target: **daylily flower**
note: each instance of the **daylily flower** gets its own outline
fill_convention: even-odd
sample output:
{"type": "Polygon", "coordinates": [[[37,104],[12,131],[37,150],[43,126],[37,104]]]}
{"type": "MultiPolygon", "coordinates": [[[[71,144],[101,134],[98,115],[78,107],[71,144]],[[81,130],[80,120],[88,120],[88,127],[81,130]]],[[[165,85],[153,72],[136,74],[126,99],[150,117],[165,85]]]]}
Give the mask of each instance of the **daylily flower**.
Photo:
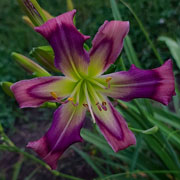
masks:
{"type": "Polygon", "coordinates": [[[21,108],[32,107],[37,107],[48,101],[56,102],[61,104],[59,108],[55,111],[53,121],[51,127],[42,138],[36,141],[28,143],[27,147],[31,148],[38,153],[40,157],[54,169],[61,154],[72,144],[82,140],[80,133],[84,120],[87,109],[90,113],[94,122],[96,122],[105,138],[114,151],[122,150],[136,143],[135,135],[128,129],[127,124],[121,115],[113,106],[107,96],[127,101],[137,98],[149,98],[158,101],[163,104],[167,105],[175,93],[174,86],[174,78],[172,70],[172,64],[171,60],[166,61],[165,64],[158,68],[150,70],[142,70],[132,65],[129,71],[116,72],[108,75],[103,75],[110,65],[115,62],[121,51],[123,46],[123,41],[129,30],[129,22],[125,21],[106,21],[100,28],[93,41],[91,50],[88,53],[83,47],[84,42],[90,37],[80,33],[73,24],[73,20],[76,10],[72,10],[48,21],[44,24],[34,29],[48,40],[54,51],[55,55],[55,67],[61,71],[65,76],[40,77],[29,80],[23,80],[18,82],[11,86],[11,88],[21,108]]]}

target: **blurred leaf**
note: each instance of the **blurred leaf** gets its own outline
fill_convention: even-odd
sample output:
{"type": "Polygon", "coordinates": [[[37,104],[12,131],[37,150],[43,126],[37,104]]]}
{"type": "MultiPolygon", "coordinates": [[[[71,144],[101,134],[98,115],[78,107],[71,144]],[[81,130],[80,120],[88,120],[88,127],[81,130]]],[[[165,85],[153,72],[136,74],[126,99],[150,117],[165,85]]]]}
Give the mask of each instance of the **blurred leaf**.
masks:
{"type": "Polygon", "coordinates": [[[153,127],[146,130],[142,130],[130,127],[128,128],[135,132],[137,132],[148,135],[153,134],[157,132],[159,128],[156,126],[153,127]]]}
{"type": "Polygon", "coordinates": [[[167,126],[163,123],[157,120],[152,117],[149,116],[148,118],[151,122],[157,126],[163,131],[165,132],[168,137],[171,133],[171,138],[175,140],[178,146],[180,146],[180,135],[172,133],[175,131],[173,129],[167,126]]]}
{"type": "Polygon", "coordinates": [[[176,63],[176,64],[180,70],[180,44],[177,43],[177,42],[170,38],[168,37],[162,36],[158,38],[158,40],[163,41],[165,42],[169,49],[176,63]]]}
{"type": "Polygon", "coordinates": [[[163,109],[155,107],[153,107],[153,111],[156,113],[154,114],[156,119],[159,119],[157,120],[165,123],[166,123],[166,124],[171,126],[175,128],[180,130],[179,117],[178,115],[168,110],[163,109]]]}

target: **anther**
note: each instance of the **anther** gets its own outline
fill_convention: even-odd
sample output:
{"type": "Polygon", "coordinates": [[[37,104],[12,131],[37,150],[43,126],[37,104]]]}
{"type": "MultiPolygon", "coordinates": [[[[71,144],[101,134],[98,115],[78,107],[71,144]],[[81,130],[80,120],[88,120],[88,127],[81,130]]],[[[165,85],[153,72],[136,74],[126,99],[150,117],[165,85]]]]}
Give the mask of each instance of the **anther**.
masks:
{"type": "Polygon", "coordinates": [[[112,78],[113,77],[107,77],[106,80],[107,85],[108,83],[108,88],[110,88],[110,82],[112,78]]]}
{"type": "Polygon", "coordinates": [[[71,101],[75,100],[74,99],[73,97],[70,97],[66,100],[71,101]]]}
{"type": "Polygon", "coordinates": [[[75,106],[79,105],[78,104],[77,102],[76,104],[73,102],[74,98],[72,97],[70,97],[66,100],[69,101],[75,106]]]}
{"type": "Polygon", "coordinates": [[[88,109],[89,112],[89,108],[88,104],[83,104],[84,107],[88,109]]]}
{"type": "Polygon", "coordinates": [[[83,104],[84,107],[88,108],[88,104],[83,104]]]}
{"type": "Polygon", "coordinates": [[[107,77],[106,80],[106,82],[108,82],[113,78],[111,77],[107,77]]]}
{"type": "Polygon", "coordinates": [[[107,103],[104,101],[103,101],[101,106],[104,111],[107,111],[107,106],[106,108],[107,103]]]}
{"type": "Polygon", "coordinates": [[[98,101],[96,104],[99,110],[102,111],[101,107],[98,101]]]}
{"type": "Polygon", "coordinates": [[[58,100],[58,97],[56,93],[54,92],[50,92],[51,96],[56,100],[58,100]]]}
{"type": "Polygon", "coordinates": [[[63,101],[59,100],[59,99],[56,93],[54,92],[50,92],[51,95],[58,103],[65,104],[70,101],[67,100],[63,101]]]}

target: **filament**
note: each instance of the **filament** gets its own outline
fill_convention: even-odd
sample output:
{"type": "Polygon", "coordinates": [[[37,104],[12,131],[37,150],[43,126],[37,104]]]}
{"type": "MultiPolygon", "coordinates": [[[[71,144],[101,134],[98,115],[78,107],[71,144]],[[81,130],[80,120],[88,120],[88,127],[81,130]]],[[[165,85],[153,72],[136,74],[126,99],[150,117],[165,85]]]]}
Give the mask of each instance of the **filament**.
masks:
{"type": "Polygon", "coordinates": [[[106,87],[100,83],[96,81],[93,79],[87,79],[96,85],[104,89],[106,89],[106,87]]]}
{"type": "Polygon", "coordinates": [[[94,123],[95,123],[95,119],[91,106],[89,97],[86,83],[85,82],[84,91],[85,89],[85,94],[87,102],[89,109],[91,115],[94,123]]]}

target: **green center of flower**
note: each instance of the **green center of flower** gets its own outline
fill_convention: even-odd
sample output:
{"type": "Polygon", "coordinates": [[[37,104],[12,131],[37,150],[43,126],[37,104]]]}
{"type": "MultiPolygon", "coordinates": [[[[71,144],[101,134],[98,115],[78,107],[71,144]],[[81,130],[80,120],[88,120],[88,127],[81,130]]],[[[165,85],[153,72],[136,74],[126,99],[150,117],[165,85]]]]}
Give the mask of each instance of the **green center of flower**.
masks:
{"type": "MultiPolygon", "coordinates": [[[[93,120],[95,120],[93,113],[92,108],[96,108],[100,111],[107,111],[107,106],[106,108],[107,103],[104,97],[101,92],[101,90],[107,89],[110,88],[110,80],[112,79],[111,77],[107,77],[104,81],[104,83],[101,79],[101,81],[97,78],[92,77],[94,78],[84,76],[83,78],[77,80],[76,83],[76,84],[72,92],[69,97],[62,101],[57,101],[60,102],[62,104],[67,103],[71,103],[75,106],[81,105],[88,109],[88,110],[91,114],[93,120]]],[[[53,92],[51,92],[51,96],[57,100],[59,100],[58,99],[57,95],[53,92]]]]}

